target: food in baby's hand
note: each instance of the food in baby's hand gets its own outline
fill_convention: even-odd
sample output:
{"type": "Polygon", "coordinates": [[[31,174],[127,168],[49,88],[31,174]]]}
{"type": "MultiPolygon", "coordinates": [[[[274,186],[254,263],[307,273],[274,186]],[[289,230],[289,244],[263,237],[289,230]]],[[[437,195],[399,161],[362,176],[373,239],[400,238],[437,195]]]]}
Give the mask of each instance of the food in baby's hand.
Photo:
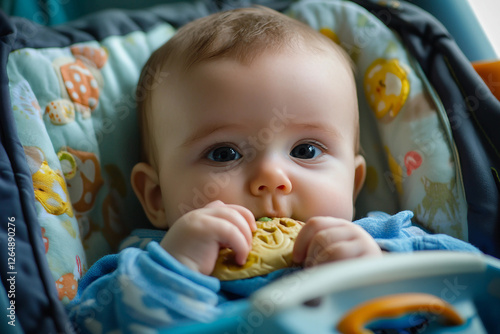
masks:
{"type": "Polygon", "coordinates": [[[244,265],[240,265],[236,263],[233,250],[226,248],[221,249],[214,269],[211,275],[223,281],[241,279],[268,274],[276,270],[292,266],[292,254],[295,240],[304,223],[290,218],[262,218],[256,221],[257,229],[253,234],[252,243],[252,248],[244,265]]]}

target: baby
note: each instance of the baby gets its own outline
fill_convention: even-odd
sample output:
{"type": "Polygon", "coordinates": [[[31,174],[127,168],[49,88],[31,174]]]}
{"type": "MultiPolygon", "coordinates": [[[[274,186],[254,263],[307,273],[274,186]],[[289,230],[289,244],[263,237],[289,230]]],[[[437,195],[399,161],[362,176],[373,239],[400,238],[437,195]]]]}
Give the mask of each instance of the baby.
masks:
{"type": "MultiPolygon", "coordinates": [[[[269,9],[258,7],[218,13],[189,23],[153,54],[143,69],[137,90],[138,107],[142,137],[143,160],[134,167],[131,178],[133,188],[149,220],[159,230],[141,231],[134,238],[151,240],[143,250],[132,247],[98,261],[80,283],[78,293],[70,307],[70,316],[83,332],[99,327],[105,332],[120,329],[126,333],[130,325],[156,328],[175,325],[187,320],[211,321],[224,310],[231,310],[224,291],[244,297],[260,286],[253,279],[243,280],[231,287],[210,276],[221,247],[233,248],[238,264],[244,264],[251,248],[252,231],[256,229],[255,219],[261,217],[289,217],[306,222],[295,242],[293,257],[295,263],[306,266],[359,257],[382,255],[382,251],[410,251],[428,249],[445,249],[477,251],[473,246],[446,236],[429,235],[411,224],[411,212],[406,211],[393,216],[380,213],[353,223],[354,203],[363,185],[366,171],[365,159],[359,154],[359,132],[357,96],[351,61],[340,47],[308,26],[269,9]],[[104,291],[113,295],[103,303],[98,298],[104,291]]],[[[266,282],[280,275],[268,275],[266,282]]]]}
{"type": "Polygon", "coordinates": [[[369,255],[381,256],[381,249],[365,230],[352,223],[354,202],[363,184],[366,169],[364,158],[359,154],[358,111],[355,83],[350,59],[340,47],[308,26],[269,9],[251,8],[218,14],[187,24],[169,41],[152,55],[139,82],[138,95],[143,95],[139,105],[145,162],[136,165],[132,173],[132,185],[149,219],[156,228],[168,230],[160,245],[179,261],[192,269],[208,275],[213,269],[220,247],[231,247],[235,252],[237,261],[243,265],[250,250],[252,230],[258,217],[290,217],[307,223],[298,237],[294,251],[294,262],[312,264],[369,255]],[[152,71],[167,73],[168,77],[149,91],[152,71]]]}

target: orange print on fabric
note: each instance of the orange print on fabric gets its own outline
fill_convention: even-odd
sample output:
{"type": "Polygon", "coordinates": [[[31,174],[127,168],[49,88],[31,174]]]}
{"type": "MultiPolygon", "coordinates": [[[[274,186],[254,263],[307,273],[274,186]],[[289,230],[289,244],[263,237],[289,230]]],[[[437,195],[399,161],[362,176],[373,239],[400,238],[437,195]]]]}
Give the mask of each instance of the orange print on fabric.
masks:
{"type": "Polygon", "coordinates": [[[107,61],[108,57],[107,53],[104,49],[99,47],[81,46],[74,46],[70,48],[73,55],[83,57],[87,59],[93,63],[99,69],[103,67],[107,61]]]}
{"type": "Polygon", "coordinates": [[[80,213],[89,211],[93,206],[98,192],[104,183],[101,174],[101,170],[100,163],[95,154],[88,152],[80,151],[67,147],[65,151],[59,151],[65,153],[60,155],[60,159],[65,156],[71,157],[76,165],[76,170],[71,170],[72,175],[71,178],[66,178],[68,189],[73,206],[76,211],[80,213]]]}
{"type": "Polygon", "coordinates": [[[52,124],[59,125],[63,125],[74,121],[75,117],[75,109],[72,102],[68,100],[64,99],[60,99],[52,101],[47,105],[45,109],[45,113],[49,115],[50,120],[52,124]]]}
{"type": "Polygon", "coordinates": [[[62,65],[60,71],[63,79],[64,85],[70,98],[75,104],[76,106],[81,108],[82,114],[85,118],[90,116],[90,111],[95,109],[98,105],[99,93],[99,87],[97,81],[81,59],[77,59],[75,62],[62,65]]]}
{"type": "Polygon", "coordinates": [[[76,295],[78,287],[78,283],[73,273],[67,273],[59,278],[56,282],[56,288],[58,292],[58,296],[59,300],[61,300],[65,297],[66,297],[70,300],[74,299],[76,295]]]}

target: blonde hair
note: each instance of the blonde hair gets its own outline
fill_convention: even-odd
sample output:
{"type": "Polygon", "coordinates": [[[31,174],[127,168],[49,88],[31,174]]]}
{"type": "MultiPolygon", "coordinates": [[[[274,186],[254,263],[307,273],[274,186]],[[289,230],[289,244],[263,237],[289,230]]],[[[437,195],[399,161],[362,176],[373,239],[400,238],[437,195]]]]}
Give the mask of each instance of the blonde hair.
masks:
{"type": "Polygon", "coordinates": [[[260,6],[255,6],[216,13],[193,21],[180,28],[174,36],[153,53],[143,68],[139,80],[136,93],[142,144],[142,161],[150,161],[155,166],[156,153],[151,152],[151,146],[155,147],[155,143],[151,140],[150,127],[150,116],[152,87],[151,82],[160,77],[160,73],[174,67],[180,71],[186,71],[196,64],[207,61],[224,58],[234,59],[244,64],[250,64],[254,58],[264,53],[271,52],[278,53],[284,50],[304,50],[316,52],[332,50],[338,54],[348,68],[354,69],[352,61],[344,50],[325,36],[303,23],[271,9],[260,6]]]}

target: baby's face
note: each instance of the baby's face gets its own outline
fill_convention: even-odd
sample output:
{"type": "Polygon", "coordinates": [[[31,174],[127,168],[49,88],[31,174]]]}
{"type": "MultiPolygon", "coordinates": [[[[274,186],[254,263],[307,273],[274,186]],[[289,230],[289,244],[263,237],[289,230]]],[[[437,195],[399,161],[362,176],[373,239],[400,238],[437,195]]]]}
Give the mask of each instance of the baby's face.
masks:
{"type": "Polygon", "coordinates": [[[157,149],[158,173],[161,190],[161,200],[167,214],[167,224],[171,225],[180,216],[190,210],[201,207],[216,199],[228,204],[237,204],[248,208],[255,216],[288,217],[304,221],[313,216],[332,216],[351,220],[353,215],[353,202],[364,178],[364,160],[354,152],[357,105],[355,86],[348,69],[338,58],[322,55],[284,54],[278,56],[265,54],[258,57],[248,66],[234,60],[224,59],[199,64],[181,76],[172,75],[169,81],[153,94],[153,128],[157,149]]]}

